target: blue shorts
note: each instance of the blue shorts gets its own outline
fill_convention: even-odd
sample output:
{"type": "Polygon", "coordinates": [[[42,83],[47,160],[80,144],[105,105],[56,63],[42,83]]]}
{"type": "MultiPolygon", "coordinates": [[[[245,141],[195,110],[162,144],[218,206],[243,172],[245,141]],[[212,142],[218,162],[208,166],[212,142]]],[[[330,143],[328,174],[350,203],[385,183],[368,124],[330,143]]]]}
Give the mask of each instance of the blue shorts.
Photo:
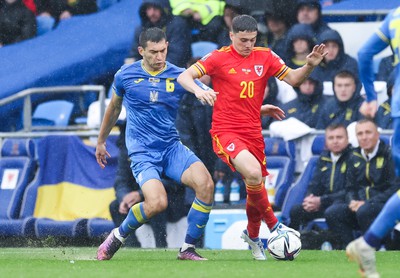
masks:
{"type": "Polygon", "coordinates": [[[157,179],[161,181],[161,179],[164,175],[181,184],[181,177],[184,171],[190,167],[194,163],[200,160],[194,153],[179,141],[177,141],[164,150],[160,151],[152,151],[154,150],[135,152],[130,155],[132,172],[137,182],[141,186],[147,181],[151,179],[157,179]]]}

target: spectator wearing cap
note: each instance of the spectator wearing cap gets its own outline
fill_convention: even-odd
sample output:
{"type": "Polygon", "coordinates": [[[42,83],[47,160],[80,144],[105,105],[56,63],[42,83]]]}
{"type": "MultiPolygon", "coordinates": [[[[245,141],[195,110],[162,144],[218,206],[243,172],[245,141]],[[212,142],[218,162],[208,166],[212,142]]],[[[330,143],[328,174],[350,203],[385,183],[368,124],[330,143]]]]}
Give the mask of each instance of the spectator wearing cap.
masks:
{"type": "Polygon", "coordinates": [[[335,30],[331,29],[327,29],[321,33],[320,38],[318,44],[324,43],[328,54],[324,58],[320,65],[315,68],[314,71],[317,74],[321,81],[332,81],[334,77],[339,71],[346,70],[353,73],[358,79],[358,65],[356,60],[352,57],[345,53],[343,41],[339,33],[335,30]]]}
{"type": "Polygon", "coordinates": [[[322,8],[319,0],[299,0],[297,6],[297,11],[296,15],[298,23],[307,24],[311,26],[313,32],[313,36],[316,41],[319,41],[319,37],[322,32],[331,28],[323,21],[322,16],[322,8]]]}

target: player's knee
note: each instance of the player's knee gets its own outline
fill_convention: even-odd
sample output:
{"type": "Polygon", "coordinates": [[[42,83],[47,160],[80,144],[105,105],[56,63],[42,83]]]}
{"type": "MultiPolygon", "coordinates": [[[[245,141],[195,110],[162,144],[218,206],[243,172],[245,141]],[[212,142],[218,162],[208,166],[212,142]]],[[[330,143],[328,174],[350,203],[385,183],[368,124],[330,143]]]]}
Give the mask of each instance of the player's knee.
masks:
{"type": "Polygon", "coordinates": [[[209,178],[205,179],[203,183],[196,186],[195,192],[196,190],[196,196],[202,200],[203,201],[209,203],[211,203],[213,199],[214,189],[214,183],[210,176],[209,178]]]}
{"type": "Polygon", "coordinates": [[[253,167],[247,170],[245,175],[244,175],[246,182],[246,183],[251,184],[260,184],[262,181],[262,174],[261,169],[260,169],[253,167]]]}
{"type": "Polygon", "coordinates": [[[147,206],[152,216],[157,214],[163,211],[167,208],[168,204],[168,198],[167,200],[166,196],[158,196],[155,198],[150,199],[152,200],[147,200],[147,206]]]}

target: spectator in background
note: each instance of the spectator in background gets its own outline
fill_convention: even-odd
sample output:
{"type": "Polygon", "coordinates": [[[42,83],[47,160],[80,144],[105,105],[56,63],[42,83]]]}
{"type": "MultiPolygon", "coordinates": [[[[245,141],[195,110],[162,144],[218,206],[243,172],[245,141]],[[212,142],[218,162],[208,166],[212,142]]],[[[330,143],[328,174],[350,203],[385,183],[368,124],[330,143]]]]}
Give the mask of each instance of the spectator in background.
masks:
{"type": "Polygon", "coordinates": [[[230,41],[229,33],[231,29],[232,23],[233,18],[239,15],[248,13],[247,7],[242,7],[244,6],[240,5],[240,0],[239,2],[232,0],[226,0],[226,4],[224,8],[223,17],[224,24],[222,29],[219,33],[217,37],[217,43],[219,48],[225,46],[227,46],[231,44],[231,39],[230,41]]]}
{"type": "Polygon", "coordinates": [[[317,124],[317,129],[325,129],[329,125],[335,123],[342,123],[347,127],[351,123],[357,121],[363,118],[359,111],[360,106],[364,100],[360,94],[361,86],[354,74],[345,70],[337,73],[333,80],[333,84],[334,98],[327,101],[323,108],[321,117],[317,124]]]}
{"type": "Polygon", "coordinates": [[[307,24],[311,26],[313,33],[313,38],[317,41],[319,41],[320,34],[324,31],[331,28],[324,22],[323,22],[321,10],[322,10],[321,5],[319,0],[298,0],[296,18],[297,16],[297,22],[303,24],[307,24]]]}
{"type": "Polygon", "coordinates": [[[32,38],[36,36],[36,19],[34,13],[25,6],[22,0],[5,0],[3,5],[0,11],[0,47],[18,42],[32,38]]]}
{"type": "Polygon", "coordinates": [[[295,24],[289,31],[287,35],[286,46],[286,53],[284,57],[286,58],[285,62],[289,67],[294,69],[299,68],[306,64],[307,56],[311,51],[315,45],[315,41],[313,37],[312,31],[310,26],[306,24],[295,24]]]}
{"type": "Polygon", "coordinates": [[[393,129],[393,120],[391,114],[391,103],[395,80],[395,74],[393,70],[387,81],[387,91],[388,99],[380,105],[377,112],[375,116],[375,122],[380,128],[387,129],[393,129]]]}
{"type": "Polygon", "coordinates": [[[356,60],[350,56],[345,53],[343,41],[339,33],[336,30],[328,29],[320,34],[319,44],[324,43],[328,52],[328,53],[320,64],[315,70],[316,75],[317,74],[321,81],[332,81],[334,77],[339,71],[346,70],[354,74],[357,79],[358,77],[358,65],[356,60]]]}
{"type": "MultiPolygon", "coordinates": [[[[346,127],[340,124],[334,124],[329,126],[325,130],[325,141],[326,149],[320,155],[311,180],[308,186],[308,191],[307,195],[304,199],[302,204],[295,205],[291,208],[290,215],[290,226],[294,229],[299,230],[301,226],[305,225],[310,221],[319,218],[325,217],[326,214],[330,214],[330,206],[337,203],[344,203],[347,166],[348,159],[352,150],[349,141],[346,127]]],[[[331,218],[336,217],[332,214],[331,218]]]]}
{"type": "Polygon", "coordinates": [[[185,67],[191,56],[191,32],[190,27],[186,20],[182,17],[172,15],[168,1],[162,0],[143,0],[139,10],[139,14],[141,21],[141,25],[136,28],[132,45],[131,50],[125,63],[132,63],[143,58],[138,51],[139,36],[141,32],[148,28],[157,27],[164,30],[168,39],[168,52],[167,61],[181,67],[185,67]]]}
{"type": "Polygon", "coordinates": [[[379,64],[378,72],[377,74],[376,81],[384,81],[388,82],[388,78],[390,77],[392,72],[393,72],[395,67],[393,66],[394,64],[394,56],[392,53],[392,55],[382,58],[382,59],[379,64]]]}
{"type": "Polygon", "coordinates": [[[369,227],[381,210],[386,202],[399,187],[395,182],[395,170],[390,147],[380,140],[380,135],[374,122],[369,119],[362,119],[356,123],[356,135],[359,145],[353,152],[349,158],[347,169],[346,184],[346,203],[333,205],[330,210],[330,214],[326,215],[326,219],[329,227],[336,236],[337,240],[342,243],[344,247],[354,239],[353,234],[353,229],[360,230],[364,233],[369,227]]]}
{"type": "MultiPolygon", "coordinates": [[[[172,13],[176,16],[182,16],[188,18],[191,24],[193,30],[197,30],[201,33],[198,34],[197,40],[204,41],[211,41],[217,43],[217,38],[219,34],[222,30],[223,23],[222,16],[224,11],[225,1],[215,0],[170,0],[170,4],[172,8],[172,13]]],[[[167,36],[169,38],[168,33],[167,36]]]]}
{"type": "Polygon", "coordinates": [[[279,13],[276,13],[271,10],[266,10],[265,15],[265,20],[267,28],[267,32],[265,36],[261,39],[264,46],[270,48],[283,59],[285,59],[286,49],[286,43],[287,35],[289,24],[286,18],[282,17],[279,13]]]}
{"type": "Polygon", "coordinates": [[[322,115],[322,109],[324,105],[327,100],[327,97],[323,95],[323,86],[322,82],[318,80],[313,72],[300,86],[295,88],[297,94],[297,98],[281,106],[282,110],[284,111],[287,118],[293,117],[296,118],[307,125],[312,128],[316,128],[318,121],[322,115]]]}
{"type": "Polygon", "coordinates": [[[67,19],[73,17],[71,16],[77,15],[88,14],[97,12],[97,5],[96,0],[78,0],[74,1],[62,0],[35,0],[37,11],[37,16],[47,17],[51,16],[55,19],[56,24],[61,20],[67,19]]]}

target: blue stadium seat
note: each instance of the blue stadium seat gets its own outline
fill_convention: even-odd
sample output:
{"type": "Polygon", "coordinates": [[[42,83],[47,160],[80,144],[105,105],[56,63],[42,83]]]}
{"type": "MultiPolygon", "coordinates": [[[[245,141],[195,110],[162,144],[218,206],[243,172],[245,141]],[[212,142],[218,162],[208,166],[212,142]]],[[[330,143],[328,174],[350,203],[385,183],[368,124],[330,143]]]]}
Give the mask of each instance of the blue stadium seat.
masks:
{"type": "Polygon", "coordinates": [[[32,119],[32,126],[68,126],[71,114],[73,110],[74,104],[68,101],[64,100],[52,100],[39,104],[36,108],[33,114],[32,119]]]}
{"type": "Polygon", "coordinates": [[[0,168],[0,180],[1,184],[0,189],[0,219],[14,219],[18,218],[20,211],[22,198],[25,190],[30,181],[33,179],[36,170],[35,151],[35,143],[30,139],[5,139],[1,149],[0,168]]]}
{"type": "Polygon", "coordinates": [[[202,57],[209,53],[218,48],[218,45],[215,43],[208,41],[199,41],[191,44],[192,56],[193,57],[202,57]]]}
{"type": "Polygon", "coordinates": [[[275,195],[273,204],[276,209],[280,209],[282,206],[287,192],[293,181],[296,161],[295,160],[295,145],[294,141],[285,141],[281,138],[273,138],[268,137],[264,138],[265,146],[265,152],[267,159],[267,169],[271,169],[273,173],[273,168],[277,166],[283,171],[279,171],[278,181],[275,184],[275,195]]]}
{"type": "Polygon", "coordinates": [[[290,211],[294,204],[301,204],[307,192],[308,186],[314,172],[315,167],[319,158],[318,156],[314,156],[310,158],[310,159],[304,171],[297,182],[292,185],[289,189],[286,195],[282,208],[281,221],[288,225],[290,222],[290,211]]]}
{"type": "Polygon", "coordinates": [[[51,219],[45,218],[38,218],[35,223],[35,234],[38,238],[42,238],[50,236],[63,237],[87,237],[86,229],[88,220],[82,218],[71,221],[56,221],[51,219]]]}
{"type": "Polygon", "coordinates": [[[35,143],[30,139],[5,139],[2,145],[1,151],[0,166],[0,235],[5,236],[24,235],[32,232],[33,226],[33,218],[27,217],[26,219],[20,218],[21,210],[23,210],[23,197],[28,186],[29,182],[31,182],[35,175],[37,167],[35,156],[35,143]]]}
{"type": "Polygon", "coordinates": [[[87,233],[89,237],[89,238],[98,237],[103,237],[109,234],[115,227],[114,223],[110,220],[98,218],[93,218],[88,220],[87,227],[87,233]]]}

